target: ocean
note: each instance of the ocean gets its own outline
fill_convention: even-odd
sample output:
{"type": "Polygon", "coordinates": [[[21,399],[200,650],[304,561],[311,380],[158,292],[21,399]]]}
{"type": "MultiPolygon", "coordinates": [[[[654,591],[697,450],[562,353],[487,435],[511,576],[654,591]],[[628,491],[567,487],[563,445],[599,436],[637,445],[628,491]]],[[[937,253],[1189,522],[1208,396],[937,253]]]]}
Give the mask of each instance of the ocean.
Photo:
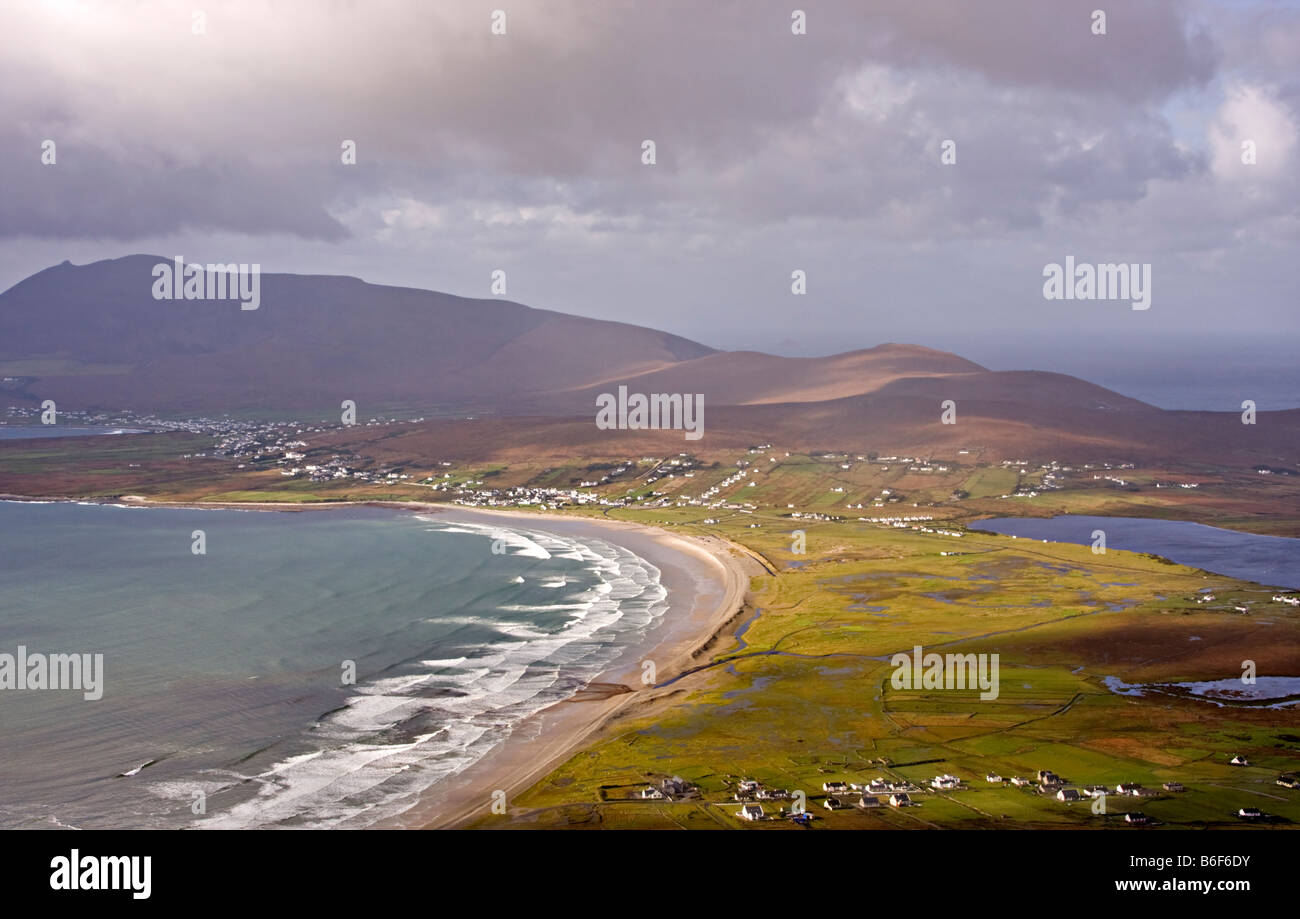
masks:
{"type": "Polygon", "coordinates": [[[1050,338],[1027,334],[996,341],[980,339],[957,352],[994,370],[1036,369],[1072,375],[1166,410],[1242,412],[1242,401],[1252,400],[1260,412],[1300,408],[1300,373],[1296,369],[1293,340],[1286,335],[1262,333],[1250,336],[1202,336],[1183,334],[1152,336],[1111,336],[1063,335],[1050,338]]]}
{"type": "Polygon", "coordinates": [[[601,540],[370,507],[288,513],[0,501],[0,653],[103,653],[103,698],[92,702],[73,690],[0,689],[0,827],[361,827],[402,812],[424,788],[463,769],[508,736],[523,718],[569,695],[646,636],[668,609],[659,569],[627,550],[601,540]],[[193,554],[196,530],[203,530],[206,554],[193,554]]]}

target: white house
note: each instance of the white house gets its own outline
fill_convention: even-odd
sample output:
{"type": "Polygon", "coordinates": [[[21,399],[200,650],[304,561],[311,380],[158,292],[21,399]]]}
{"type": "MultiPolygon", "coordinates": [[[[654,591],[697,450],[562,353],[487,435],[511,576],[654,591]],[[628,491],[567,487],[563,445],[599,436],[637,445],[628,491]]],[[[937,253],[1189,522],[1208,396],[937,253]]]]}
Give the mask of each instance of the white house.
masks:
{"type": "Polygon", "coordinates": [[[909,794],[900,792],[892,794],[889,798],[889,802],[891,806],[898,808],[911,805],[909,794]]]}
{"type": "Polygon", "coordinates": [[[764,817],[764,811],[760,805],[752,804],[746,804],[737,812],[737,816],[743,819],[754,821],[762,820],[764,817]]]}

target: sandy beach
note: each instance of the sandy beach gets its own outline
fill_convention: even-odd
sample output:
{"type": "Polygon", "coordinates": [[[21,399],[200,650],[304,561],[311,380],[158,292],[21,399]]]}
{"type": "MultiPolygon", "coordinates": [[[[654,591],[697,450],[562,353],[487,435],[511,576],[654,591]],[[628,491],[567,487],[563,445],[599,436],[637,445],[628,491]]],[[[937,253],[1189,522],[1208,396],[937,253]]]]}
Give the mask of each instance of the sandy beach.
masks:
{"type": "Polygon", "coordinates": [[[428,789],[414,806],[395,819],[376,825],[382,828],[453,828],[490,816],[494,792],[504,792],[508,811],[511,801],[584,746],[599,739],[630,711],[645,712],[664,696],[681,691],[680,683],[671,690],[657,690],[642,683],[642,661],[653,661],[658,684],[689,668],[741,618],[750,577],[763,568],[741,549],[723,540],[678,536],[661,529],[628,522],[539,513],[524,513],[441,505],[435,511],[443,519],[476,522],[492,521],[573,536],[595,536],[625,547],[658,567],[671,604],[664,621],[581,692],[522,721],[508,739],[470,767],[428,789]]]}

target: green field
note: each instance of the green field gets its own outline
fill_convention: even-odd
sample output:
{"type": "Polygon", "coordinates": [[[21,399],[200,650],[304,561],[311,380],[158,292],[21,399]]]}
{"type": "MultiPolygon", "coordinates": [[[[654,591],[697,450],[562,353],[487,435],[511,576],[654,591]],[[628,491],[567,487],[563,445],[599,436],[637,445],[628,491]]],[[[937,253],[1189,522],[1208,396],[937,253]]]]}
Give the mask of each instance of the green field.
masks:
{"type": "Polygon", "coordinates": [[[998,497],[1013,492],[1018,484],[1019,476],[1015,470],[997,466],[980,468],[963,482],[961,488],[972,498],[998,497]]]}
{"type": "Polygon", "coordinates": [[[746,823],[735,818],[731,792],[742,777],[805,792],[818,827],[1031,826],[1111,826],[1128,810],[1140,810],[1169,826],[1239,826],[1234,810],[1253,804],[1285,821],[1300,821],[1300,793],[1275,785],[1277,774],[1300,768],[1300,744],[1292,711],[1230,707],[1171,697],[1132,698],[1112,693],[1102,681],[1112,675],[1129,682],[1221,678],[1240,674],[1221,665],[1225,655],[1254,654],[1261,674],[1294,668],[1300,616],[1288,608],[1243,625],[1239,616],[1199,608],[1187,597],[1209,584],[1223,597],[1261,599],[1257,588],[1117,551],[1100,564],[1087,548],[970,536],[961,541],[969,555],[938,556],[953,539],[846,524],[810,526],[807,560],[792,557],[775,527],[725,535],[756,540],[766,557],[806,564],[754,582],[754,617],[739,645],[719,650],[708,667],[677,685],[672,707],[623,719],[609,737],[574,757],[514,803],[510,816],[485,816],[479,825],[674,826],[780,828],[785,822],[746,823]],[[976,690],[895,690],[889,656],[917,645],[942,652],[999,654],[1001,686],[997,700],[980,700],[976,690]],[[921,786],[938,773],[955,773],[968,783],[964,791],[915,793],[920,808],[825,811],[822,782],[905,778],[921,786]],[[1046,768],[1074,784],[1183,783],[1189,790],[1140,800],[1110,797],[1106,814],[1094,814],[1090,802],[1066,804],[1026,788],[986,784],[987,772],[1031,777],[1046,768]],[[704,800],[679,803],[622,801],[653,778],[676,774],[700,785],[704,800]],[[1250,758],[1248,769],[1227,764],[1237,752],[1250,758]]]}

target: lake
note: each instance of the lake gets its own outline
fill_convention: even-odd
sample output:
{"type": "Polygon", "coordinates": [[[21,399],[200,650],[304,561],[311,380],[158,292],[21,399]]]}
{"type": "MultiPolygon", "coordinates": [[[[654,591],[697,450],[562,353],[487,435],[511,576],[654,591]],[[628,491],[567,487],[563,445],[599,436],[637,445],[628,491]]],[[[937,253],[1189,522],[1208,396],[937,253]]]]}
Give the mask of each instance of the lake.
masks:
{"type": "Polygon", "coordinates": [[[1224,529],[1186,521],[1140,518],[1062,515],[1050,518],[996,518],[978,522],[971,528],[1023,538],[1088,545],[1094,542],[1093,531],[1104,530],[1107,548],[1159,555],[1180,564],[1222,575],[1290,589],[1300,589],[1300,539],[1260,535],[1224,529]]]}

